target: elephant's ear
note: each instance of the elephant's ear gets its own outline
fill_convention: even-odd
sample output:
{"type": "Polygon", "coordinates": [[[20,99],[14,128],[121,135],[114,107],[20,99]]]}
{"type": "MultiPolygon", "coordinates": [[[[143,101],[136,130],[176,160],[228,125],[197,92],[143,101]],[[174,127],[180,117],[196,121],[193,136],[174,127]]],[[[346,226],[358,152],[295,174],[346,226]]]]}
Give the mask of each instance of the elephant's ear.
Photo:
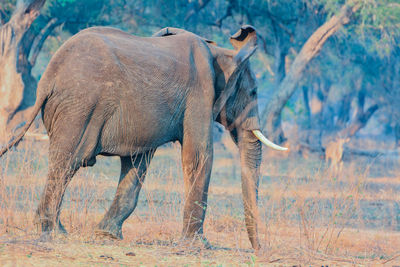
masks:
{"type": "Polygon", "coordinates": [[[234,58],[235,63],[239,66],[248,59],[249,59],[252,54],[254,53],[257,48],[257,36],[256,31],[254,27],[249,25],[243,25],[240,30],[230,37],[230,41],[233,46],[238,52],[234,58]]]}
{"type": "Polygon", "coordinates": [[[230,41],[236,51],[232,64],[234,64],[234,70],[230,76],[227,82],[223,91],[219,97],[216,101],[213,108],[214,120],[216,118],[222,109],[225,105],[229,97],[234,93],[236,86],[238,80],[241,74],[244,69],[245,64],[252,55],[253,55],[257,48],[257,36],[256,31],[254,27],[249,25],[241,26],[241,29],[232,36],[230,37],[230,41]]]}

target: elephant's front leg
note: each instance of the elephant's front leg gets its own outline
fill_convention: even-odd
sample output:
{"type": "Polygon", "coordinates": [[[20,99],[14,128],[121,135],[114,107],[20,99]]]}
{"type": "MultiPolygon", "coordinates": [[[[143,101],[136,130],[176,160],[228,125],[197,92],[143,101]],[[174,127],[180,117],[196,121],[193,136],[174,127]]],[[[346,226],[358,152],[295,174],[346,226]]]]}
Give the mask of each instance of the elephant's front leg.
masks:
{"type": "Polygon", "coordinates": [[[182,157],[184,177],[185,195],[185,199],[183,225],[183,238],[187,240],[192,240],[195,238],[200,238],[200,239],[206,247],[210,247],[207,241],[203,236],[203,226],[207,205],[208,190],[212,165],[213,153],[211,134],[206,134],[206,136],[185,136],[182,148],[182,157]]]}

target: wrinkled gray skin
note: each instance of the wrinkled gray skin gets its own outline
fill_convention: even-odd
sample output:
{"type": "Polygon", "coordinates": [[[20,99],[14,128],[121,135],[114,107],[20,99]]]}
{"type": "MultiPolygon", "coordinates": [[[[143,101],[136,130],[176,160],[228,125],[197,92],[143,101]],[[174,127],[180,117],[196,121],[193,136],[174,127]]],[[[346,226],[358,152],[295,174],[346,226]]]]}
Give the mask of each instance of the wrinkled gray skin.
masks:
{"type": "MultiPolygon", "coordinates": [[[[252,26],[244,26],[230,39],[236,50],[224,49],[192,33],[172,28],[162,30],[153,37],[145,38],[133,36],[117,29],[100,27],[86,29],[68,40],[57,52],[49,64],[39,84],[33,118],[41,108],[44,123],[50,138],[48,179],[37,212],[37,222],[44,233],[57,228],[64,231],[59,219],[60,208],[66,187],[77,170],[83,166],[95,165],[97,155],[119,156],[121,160],[121,173],[116,194],[111,206],[99,224],[97,232],[117,238],[122,238],[121,225],[135,209],[147,168],[157,147],[168,142],[177,141],[181,143],[185,191],[183,238],[203,237],[203,225],[207,204],[207,197],[213,158],[213,147],[212,128],[215,121],[224,125],[230,132],[240,151],[243,198],[245,210],[245,219],[250,241],[255,251],[260,248],[257,233],[257,191],[261,158],[261,144],[250,130],[259,129],[257,103],[256,82],[248,61],[255,49],[256,35],[252,26]]],[[[7,148],[18,142],[31,123],[7,148]]]]}

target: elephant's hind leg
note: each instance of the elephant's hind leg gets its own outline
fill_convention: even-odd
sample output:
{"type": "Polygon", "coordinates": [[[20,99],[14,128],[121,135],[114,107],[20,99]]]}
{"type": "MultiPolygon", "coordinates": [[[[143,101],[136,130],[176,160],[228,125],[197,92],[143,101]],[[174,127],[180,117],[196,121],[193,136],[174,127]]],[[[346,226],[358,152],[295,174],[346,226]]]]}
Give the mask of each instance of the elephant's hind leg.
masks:
{"type": "Polygon", "coordinates": [[[63,197],[68,184],[80,166],[73,163],[70,156],[65,153],[50,153],[48,178],[36,214],[36,222],[43,233],[51,232],[57,225],[60,232],[66,232],[59,220],[59,215],[63,197]]]}
{"type": "Polygon", "coordinates": [[[108,236],[113,238],[122,239],[122,224],[130,215],[134,210],[137,204],[139,193],[143,183],[148,165],[149,165],[155,151],[151,151],[131,157],[121,157],[121,173],[117,190],[112,204],[97,228],[97,234],[101,236],[108,236]]]}

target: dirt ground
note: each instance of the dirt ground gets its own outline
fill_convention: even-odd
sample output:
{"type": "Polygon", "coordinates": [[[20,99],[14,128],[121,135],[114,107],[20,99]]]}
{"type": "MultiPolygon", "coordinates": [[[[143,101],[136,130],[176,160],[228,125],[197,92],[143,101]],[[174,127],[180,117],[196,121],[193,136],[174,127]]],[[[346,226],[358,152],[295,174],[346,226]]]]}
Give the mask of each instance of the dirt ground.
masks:
{"type": "MultiPolygon", "coordinates": [[[[353,257],[337,256],[292,247],[289,243],[287,247],[283,246],[280,250],[276,249],[265,251],[265,255],[256,257],[251,249],[238,248],[229,244],[225,248],[214,242],[215,249],[210,250],[184,247],[172,242],[153,240],[151,242],[107,241],[90,240],[90,238],[81,238],[77,236],[62,237],[58,236],[51,241],[41,242],[36,239],[21,236],[6,239],[3,235],[0,244],[0,266],[379,266],[400,266],[400,254],[394,254],[390,257],[380,257],[372,258],[367,254],[370,248],[365,248],[364,256],[353,257]]],[[[392,246],[399,246],[400,234],[396,233],[387,240],[395,241],[392,246]]],[[[367,241],[368,246],[381,246],[381,244],[367,241]]],[[[358,236],[366,233],[358,232],[358,236]]],[[[343,248],[350,244],[344,244],[343,248]]],[[[350,238],[347,242],[351,242],[350,238]]],[[[384,245],[381,249],[385,249],[384,245]]]]}
{"type": "Polygon", "coordinates": [[[159,149],[152,163],[140,197],[138,207],[123,226],[124,239],[120,241],[97,239],[93,230],[110,204],[115,193],[119,172],[119,161],[115,158],[99,158],[95,167],[80,170],[68,187],[61,212],[61,219],[69,234],[53,236],[51,240],[42,242],[33,222],[34,213],[46,178],[47,168],[47,143],[24,141],[19,147],[0,160],[0,266],[377,266],[400,266],[400,185],[398,159],[384,157],[347,159],[340,174],[332,175],[328,170],[326,163],[317,156],[304,157],[294,153],[285,156],[266,151],[263,160],[259,196],[260,220],[259,231],[264,253],[257,257],[251,248],[243,220],[243,207],[241,199],[240,170],[237,153],[230,149],[228,144],[224,146],[216,145],[214,162],[205,227],[206,236],[213,246],[213,251],[181,243],[180,237],[182,224],[183,189],[179,145],[172,145],[159,149]]]}

